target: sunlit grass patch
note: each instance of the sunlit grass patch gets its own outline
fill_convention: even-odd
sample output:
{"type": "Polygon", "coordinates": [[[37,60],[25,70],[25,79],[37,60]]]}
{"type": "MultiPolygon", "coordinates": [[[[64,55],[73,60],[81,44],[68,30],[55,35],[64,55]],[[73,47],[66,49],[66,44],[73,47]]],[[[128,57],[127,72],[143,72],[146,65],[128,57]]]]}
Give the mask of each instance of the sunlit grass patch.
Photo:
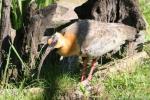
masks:
{"type": "Polygon", "coordinates": [[[73,77],[75,78],[70,77],[70,75],[68,74],[65,74],[61,75],[58,79],[57,77],[57,82],[59,91],[63,92],[67,92],[65,91],[70,90],[76,87],[77,82],[77,78],[73,77]]]}
{"type": "Polygon", "coordinates": [[[150,39],[150,28],[145,36],[145,41],[149,41],[150,39]]]}
{"type": "MultiPolygon", "coordinates": [[[[16,83],[21,85],[14,86],[17,84],[11,84],[9,83],[5,89],[3,87],[0,91],[0,100],[42,100],[46,97],[50,100],[50,98],[57,98],[57,96],[64,94],[67,92],[72,92],[72,90],[76,89],[79,82],[79,75],[77,76],[66,73],[65,74],[61,73],[59,67],[57,66],[52,66],[52,67],[42,73],[46,74],[44,78],[40,80],[33,79],[33,80],[29,82],[28,79],[26,79],[20,83],[16,83]],[[29,92],[26,92],[23,90],[28,89],[33,87],[48,88],[50,88],[50,93],[54,93],[51,95],[46,95],[42,92],[37,94],[33,94],[29,92]],[[1,90],[4,90],[4,94],[2,96],[1,94],[1,90]]],[[[134,73],[123,73],[119,75],[114,75],[110,76],[107,80],[103,81],[106,87],[106,95],[107,95],[112,99],[127,99],[125,100],[132,99],[150,99],[150,73],[149,75],[150,69],[150,61],[145,61],[145,64],[138,66],[138,67],[134,73]]],[[[23,15],[22,14],[24,11],[23,7],[22,9],[24,0],[13,0],[12,7],[12,23],[15,29],[17,29],[21,28],[24,22],[22,22],[23,15]]],[[[147,22],[150,25],[150,5],[149,0],[140,0],[141,2],[143,15],[144,15],[147,22]]],[[[38,3],[38,7],[41,8],[46,6],[54,1],[55,0],[44,0],[46,1],[38,0],[32,0],[37,2],[38,3]]],[[[149,26],[147,30],[148,34],[147,33],[145,39],[146,41],[150,40],[150,26],[149,26]]],[[[93,85],[98,84],[99,80],[101,83],[100,78],[94,79],[93,77],[92,84],[93,85]]],[[[16,51],[16,54],[18,57],[23,66],[25,66],[20,56],[19,57],[16,51]]],[[[150,51],[150,47],[146,46],[145,48],[150,51]]],[[[9,55],[7,59],[10,59],[9,55]]],[[[47,65],[46,67],[51,67],[47,65]]],[[[3,79],[6,80],[6,79],[7,78],[3,79]]]]}
{"type": "Polygon", "coordinates": [[[146,26],[147,24],[146,28],[147,27],[146,33],[145,40],[146,41],[150,40],[150,1],[148,0],[139,0],[140,4],[140,8],[143,14],[143,17],[145,18],[146,26]]]}
{"type": "Polygon", "coordinates": [[[32,0],[30,1],[34,1],[38,4],[38,8],[42,8],[48,6],[48,5],[53,3],[57,0],[32,0]]]}
{"type": "Polygon", "coordinates": [[[46,84],[49,84],[45,82],[47,81],[45,80],[34,80],[29,83],[26,83],[25,79],[24,81],[17,83],[18,85],[17,87],[16,83],[10,83],[8,84],[3,88],[4,87],[0,88],[0,100],[44,100],[45,96],[46,97],[45,93],[46,87],[47,89],[46,84]]]}
{"type": "Polygon", "coordinates": [[[1,21],[1,16],[2,4],[2,0],[0,2],[0,19],[1,21]]]}
{"type": "MultiPolygon", "coordinates": [[[[72,74],[65,73],[63,74],[62,74],[57,77],[56,78],[51,84],[52,84],[50,87],[50,91],[51,95],[49,95],[50,96],[49,99],[47,99],[48,100],[50,99],[55,100],[60,100],[68,95],[69,97],[69,93],[71,95],[77,87],[78,81],[79,83],[78,78],[79,77],[75,75],[75,76],[70,75],[72,74]]],[[[47,94],[47,98],[48,98],[48,96],[47,94]]]]}
{"type": "Polygon", "coordinates": [[[149,13],[150,15],[150,1],[148,0],[139,0],[140,4],[140,6],[141,10],[145,17],[148,23],[150,23],[150,18],[149,13]]]}
{"type": "Polygon", "coordinates": [[[148,62],[145,62],[145,64],[139,66],[134,73],[123,73],[119,75],[114,75],[110,76],[107,80],[104,81],[105,87],[106,85],[106,90],[110,97],[110,98],[115,99],[127,100],[131,99],[129,100],[137,99],[141,99],[146,100],[150,99],[150,72],[149,74],[150,70],[150,61],[146,61],[148,62]]]}
{"type": "Polygon", "coordinates": [[[44,95],[42,93],[36,94],[31,94],[33,93],[22,91],[24,90],[20,91],[19,89],[14,89],[16,88],[12,89],[6,89],[2,91],[5,93],[1,94],[0,95],[0,100],[43,100],[44,99],[44,95]]]}

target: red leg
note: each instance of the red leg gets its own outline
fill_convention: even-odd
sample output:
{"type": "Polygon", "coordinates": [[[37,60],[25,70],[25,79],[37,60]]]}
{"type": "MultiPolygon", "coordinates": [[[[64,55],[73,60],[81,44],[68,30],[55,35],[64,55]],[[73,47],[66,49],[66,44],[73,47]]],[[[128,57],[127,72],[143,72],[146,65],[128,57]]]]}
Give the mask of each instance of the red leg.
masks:
{"type": "Polygon", "coordinates": [[[97,59],[93,59],[91,69],[87,79],[90,80],[92,79],[92,75],[95,69],[95,66],[97,59]]]}
{"type": "Polygon", "coordinates": [[[84,81],[86,77],[86,72],[88,60],[88,58],[82,58],[83,62],[83,67],[82,72],[81,81],[84,81]]]}

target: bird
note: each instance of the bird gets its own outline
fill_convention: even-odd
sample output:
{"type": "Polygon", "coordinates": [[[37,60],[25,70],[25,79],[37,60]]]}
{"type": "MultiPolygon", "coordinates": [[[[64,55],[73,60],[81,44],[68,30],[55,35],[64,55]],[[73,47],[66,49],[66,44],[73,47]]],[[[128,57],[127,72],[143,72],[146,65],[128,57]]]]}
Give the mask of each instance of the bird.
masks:
{"type": "Polygon", "coordinates": [[[138,34],[135,28],[130,26],[119,23],[106,23],[98,21],[92,20],[80,20],[76,22],[67,27],[61,32],[57,32],[50,37],[47,41],[48,47],[52,49],[50,50],[57,49],[58,54],[65,57],[75,56],[81,56],[83,61],[83,68],[81,74],[81,82],[88,82],[92,80],[92,76],[94,71],[96,67],[96,63],[99,58],[100,57],[105,54],[112,51],[118,51],[121,45],[125,44],[126,41],[131,41],[131,42],[135,40],[137,34],[138,34]],[[87,77],[86,76],[87,62],[88,64],[89,58],[92,59],[91,68],[89,73],[87,77]]]}

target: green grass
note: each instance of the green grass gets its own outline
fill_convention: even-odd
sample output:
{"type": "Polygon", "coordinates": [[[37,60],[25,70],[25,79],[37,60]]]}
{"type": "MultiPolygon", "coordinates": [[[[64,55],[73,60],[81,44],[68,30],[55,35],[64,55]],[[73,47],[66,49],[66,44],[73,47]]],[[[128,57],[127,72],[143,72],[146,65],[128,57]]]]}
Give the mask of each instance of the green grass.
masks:
{"type": "Polygon", "coordinates": [[[111,76],[106,80],[104,82],[106,89],[106,94],[108,94],[109,98],[116,100],[116,99],[123,100],[149,100],[150,98],[150,72],[149,74],[150,70],[150,59],[147,63],[146,61],[145,64],[143,64],[138,67],[137,68],[134,73],[124,73],[117,75],[113,75],[111,76]]]}
{"type": "MultiPolygon", "coordinates": [[[[24,17],[25,17],[24,13],[26,12],[26,7],[33,2],[36,2],[38,8],[43,8],[55,2],[55,0],[12,0],[11,5],[11,19],[12,27],[17,30],[19,30],[19,29],[24,27],[25,22],[24,17]]],[[[0,2],[0,6],[1,8],[1,4],[0,2]]]]}
{"type": "Polygon", "coordinates": [[[150,23],[150,15],[149,17],[150,9],[150,1],[148,0],[139,0],[141,6],[141,10],[146,19],[147,22],[150,23]]]}
{"type": "MultiPolygon", "coordinates": [[[[134,73],[123,73],[118,75],[114,75],[110,76],[107,80],[104,81],[104,84],[106,88],[104,97],[107,97],[111,99],[112,100],[150,100],[150,59],[147,60],[149,61],[145,61],[145,63],[141,65],[137,66],[137,68],[134,73]]],[[[145,37],[145,41],[149,41],[150,39],[150,1],[148,0],[139,0],[141,5],[141,10],[146,20],[148,26],[147,27],[147,32],[145,37]]],[[[144,51],[145,50],[148,52],[150,52],[149,46],[148,45],[144,47],[144,51]]]]}
{"type": "MultiPolygon", "coordinates": [[[[5,89],[16,89],[16,92],[14,93],[13,94],[11,90],[5,91],[4,95],[1,95],[1,92],[0,95],[0,100],[41,100],[45,99],[49,100],[53,99],[60,98],[60,94],[65,94],[66,92],[71,90],[75,88],[79,82],[80,73],[76,74],[64,73],[60,72],[60,66],[54,65],[45,64],[45,65],[41,73],[41,79],[39,80],[34,79],[29,81],[28,77],[24,77],[23,81],[18,83],[12,84],[8,83],[5,87],[5,89]],[[44,92],[36,94],[36,95],[29,92],[27,93],[23,91],[23,89],[27,89],[33,87],[51,88],[50,89],[49,93],[44,92]]],[[[104,92],[106,92],[99,98],[110,98],[111,100],[115,99],[132,100],[136,100],[140,99],[145,100],[149,100],[150,98],[150,59],[149,61],[145,61],[145,63],[137,67],[137,68],[134,73],[124,73],[110,76],[110,77],[103,81],[105,87],[106,87],[104,92]]],[[[19,2],[17,3],[12,5],[13,15],[14,24],[16,24],[15,29],[20,29],[18,28],[22,27],[23,22],[21,22],[22,20],[23,15],[19,16],[17,13],[22,14],[23,10],[22,12],[23,1],[25,0],[13,0],[13,2],[19,2]]],[[[144,16],[147,21],[147,22],[150,26],[150,3],[145,2],[150,0],[140,0],[141,8],[142,11],[144,16]]],[[[31,0],[37,2],[39,8],[46,6],[54,0],[43,0],[45,1],[39,0],[31,0]]],[[[150,34],[147,34],[145,38],[146,38],[146,41],[150,39],[150,34]]],[[[17,56],[20,61],[24,64],[20,57],[17,53],[17,51],[15,51],[17,56]]],[[[97,84],[97,78],[94,78],[93,83],[93,84],[97,84]]],[[[150,33],[150,27],[148,27],[147,32],[150,33]]],[[[144,47],[147,49],[146,50],[150,51],[149,47],[144,47]]],[[[10,59],[8,54],[8,64],[10,59]]],[[[9,67],[9,64],[6,66],[9,67]]],[[[12,49],[15,50],[15,48],[12,49]]],[[[5,78],[4,81],[6,80],[5,78]]]]}
{"type": "Polygon", "coordinates": [[[2,4],[2,0],[0,2],[0,22],[1,20],[1,16],[2,4]]]}
{"type": "Polygon", "coordinates": [[[63,92],[64,92],[71,89],[72,88],[73,88],[77,85],[74,85],[78,83],[78,82],[76,78],[75,77],[73,78],[69,76],[71,75],[67,74],[62,74],[62,76],[60,76],[57,80],[58,85],[59,83],[58,89],[63,92]]]}
{"type": "Polygon", "coordinates": [[[5,90],[5,91],[4,95],[0,95],[0,100],[44,100],[44,94],[41,93],[37,94],[27,93],[23,91],[17,90],[18,89],[14,90],[16,89],[13,89],[9,90],[5,90]]]}
{"type": "Polygon", "coordinates": [[[146,29],[147,33],[145,37],[145,41],[149,41],[150,39],[150,1],[148,0],[139,0],[141,6],[141,10],[143,14],[143,16],[145,19],[147,26],[147,31],[146,29]]]}

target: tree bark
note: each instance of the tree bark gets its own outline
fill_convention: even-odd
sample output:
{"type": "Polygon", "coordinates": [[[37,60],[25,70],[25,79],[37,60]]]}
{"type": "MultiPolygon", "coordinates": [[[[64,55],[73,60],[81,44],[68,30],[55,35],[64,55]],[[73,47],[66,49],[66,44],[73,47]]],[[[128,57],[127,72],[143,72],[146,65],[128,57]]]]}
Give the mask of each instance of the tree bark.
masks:
{"type": "Polygon", "coordinates": [[[0,55],[0,59],[1,67],[3,63],[4,65],[5,60],[4,62],[4,56],[8,53],[9,49],[9,45],[10,47],[9,42],[10,38],[11,26],[10,18],[10,14],[11,0],[2,0],[2,13],[1,22],[0,26],[1,24],[0,35],[0,48],[1,46],[0,55]]]}
{"type": "MultiPolygon", "coordinates": [[[[70,10],[68,8],[60,6],[61,5],[53,4],[48,6],[48,7],[41,9],[37,9],[35,3],[32,3],[27,9],[28,13],[27,11],[26,22],[26,29],[22,38],[23,42],[21,45],[20,51],[22,52],[23,58],[28,59],[28,61],[26,61],[30,63],[31,70],[32,68],[33,70],[36,65],[35,64],[35,59],[39,57],[39,49],[40,44],[44,44],[42,42],[42,37],[46,35],[46,36],[50,36],[51,35],[57,31],[59,31],[66,26],[67,26],[73,22],[69,20],[62,21],[66,18],[63,18],[69,15],[66,15],[69,10],[70,13],[70,10]]],[[[77,17],[74,12],[73,18],[77,17]]],[[[17,41],[20,41],[19,38],[17,41]]],[[[17,43],[19,42],[15,42],[17,43]]],[[[72,11],[73,13],[73,10],[72,11]]]]}
{"type": "MultiPolygon", "coordinates": [[[[137,29],[137,33],[138,33],[142,30],[145,30],[146,28],[146,24],[143,18],[139,8],[139,4],[138,0],[89,0],[80,6],[75,8],[75,11],[80,19],[92,19],[97,20],[102,22],[106,22],[121,23],[131,26],[137,29]]],[[[144,40],[143,35],[145,34],[139,34],[141,35],[137,35],[137,39],[133,42],[130,42],[126,45],[128,45],[127,49],[128,55],[132,55],[135,51],[136,54],[137,50],[138,46],[137,42],[140,42],[137,40],[141,40],[141,43],[138,44],[142,44],[144,40]]],[[[142,48],[142,45],[141,46],[142,48]]]]}
{"type": "Polygon", "coordinates": [[[91,19],[98,20],[104,22],[110,22],[123,23],[130,26],[137,28],[137,30],[142,30],[146,28],[145,22],[144,21],[142,17],[142,15],[139,9],[139,4],[138,0],[89,0],[80,6],[75,8],[75,11],[80,19],[91,19]]]}

